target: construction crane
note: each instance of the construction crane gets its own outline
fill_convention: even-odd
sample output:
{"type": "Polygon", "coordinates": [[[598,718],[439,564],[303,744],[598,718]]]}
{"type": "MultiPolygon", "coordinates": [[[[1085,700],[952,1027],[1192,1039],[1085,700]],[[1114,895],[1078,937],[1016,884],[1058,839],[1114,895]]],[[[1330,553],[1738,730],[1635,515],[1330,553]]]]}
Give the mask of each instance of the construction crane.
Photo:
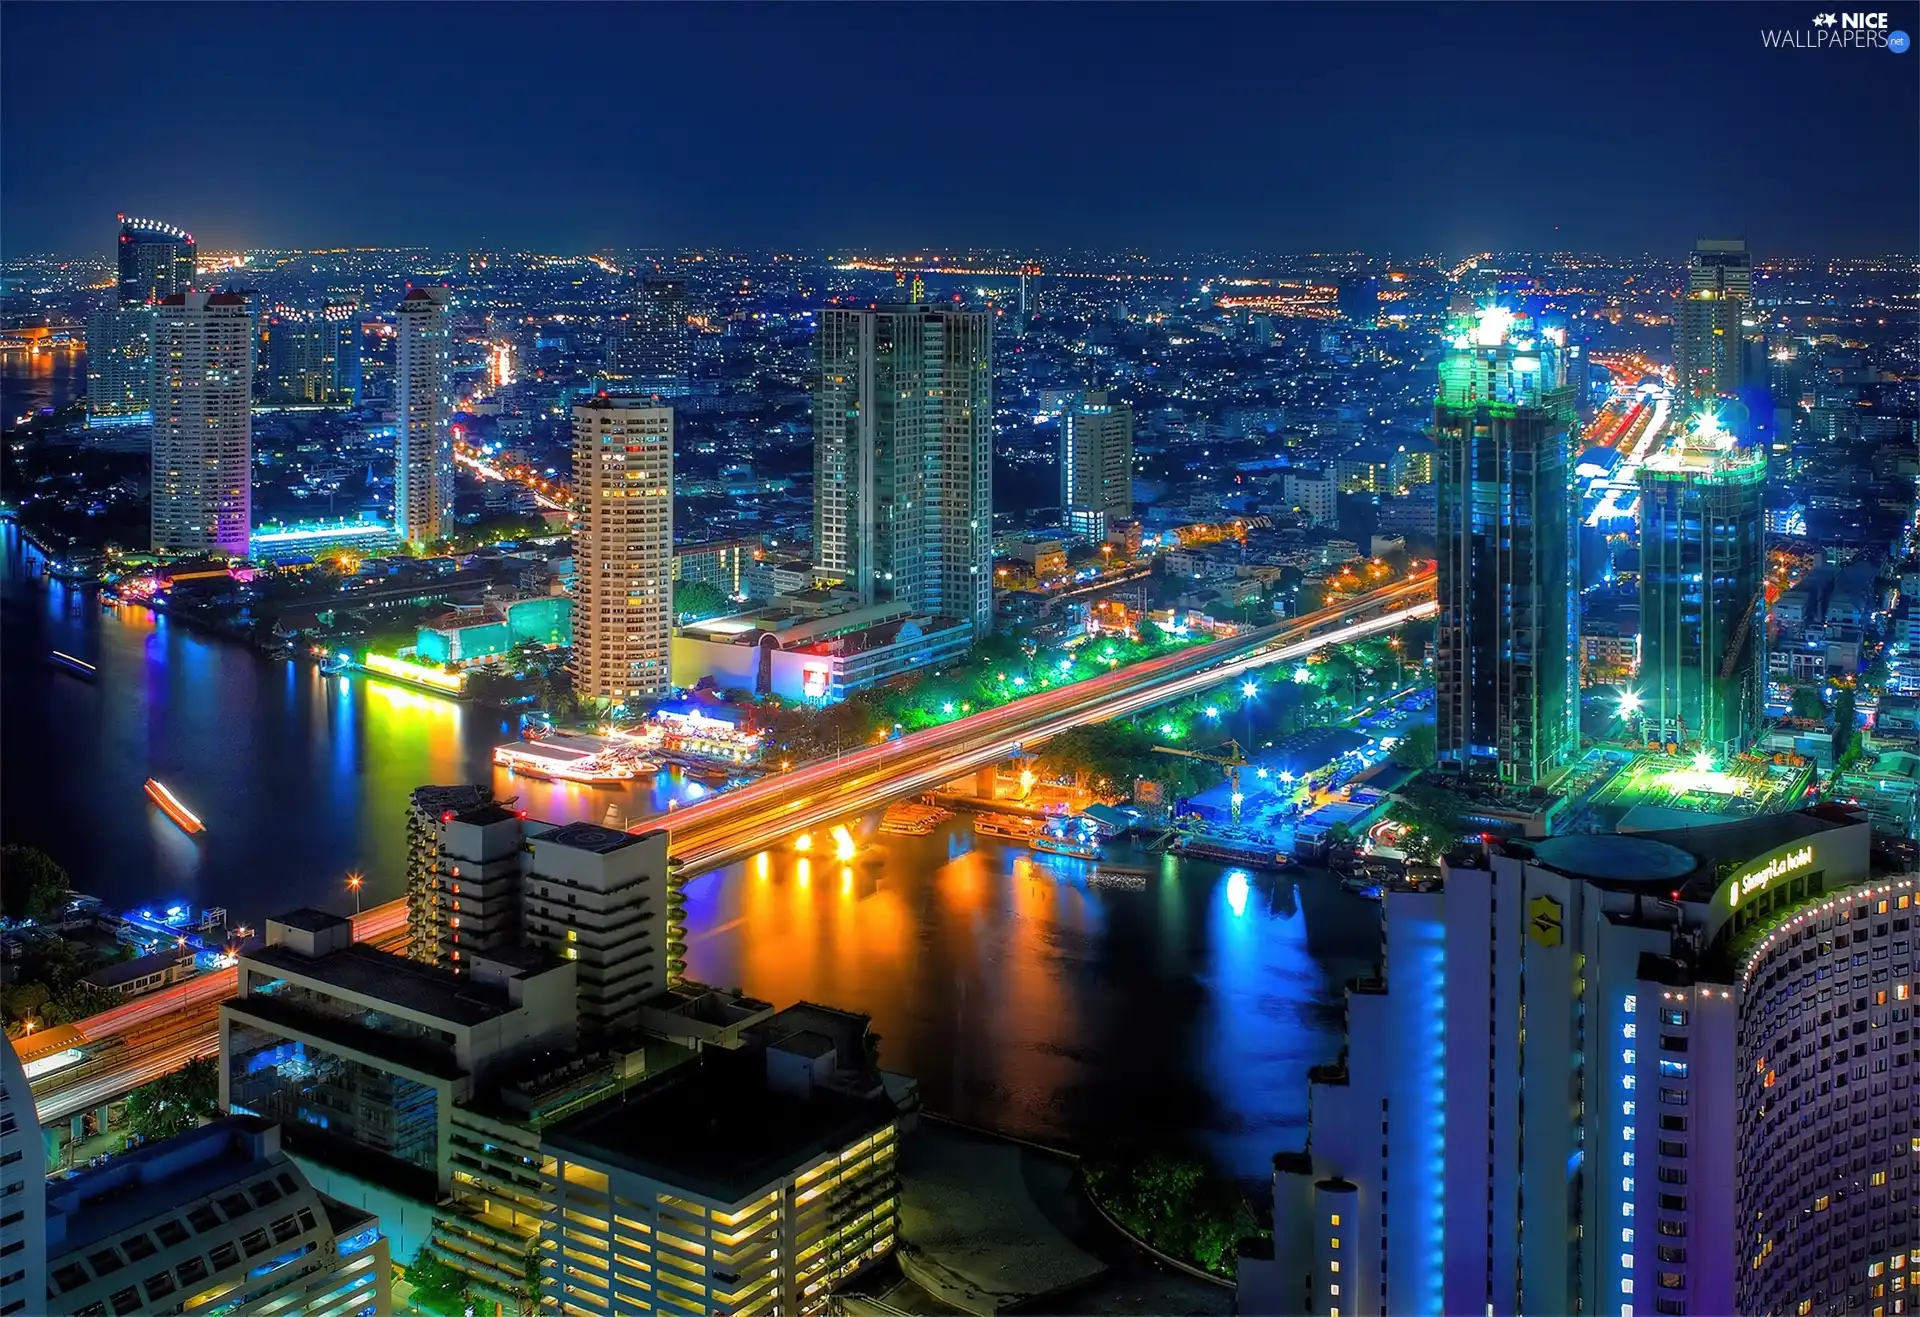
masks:
{"type": "Polygon", "coordinates": [[[1159,746],[1152,747],[1154,752],[1212,763],[1224,767],[1230,786],[1230,804],[1231,822],[1236,827],[1240,824],[1242,798],[1239,770],[1250,765],[1237,741],[1229,739],[1221,748],[1228,752],[1225,756],[1171,747],[1159,746]]]}

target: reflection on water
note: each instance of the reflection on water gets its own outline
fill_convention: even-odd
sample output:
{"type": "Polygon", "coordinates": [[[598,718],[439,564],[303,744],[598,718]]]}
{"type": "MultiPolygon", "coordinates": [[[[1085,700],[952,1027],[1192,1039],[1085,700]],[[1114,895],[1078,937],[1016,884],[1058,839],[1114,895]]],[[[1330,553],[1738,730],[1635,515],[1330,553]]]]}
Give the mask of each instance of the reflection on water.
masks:
{"type": "Polygon", "coordinates": [[[1092,865],[975,840],[963,819],[929,837],[874,837],[850,867],[788,852],[766,853],[689,885],[690,976],[779,1003],[803,999],[855,1007],[873,1014],[885,1065],[916,1076],[931,1107],[964,1120],[1078,1145],[1194,1130],[1224,1163],[1251,1177],[1264,1176],[1274,1150],[1301,1146],[1308,1066],[1334,1059],[1339,1047],[1339,983],[1364,971],[1378,947],[1377,907],[1339,892],[1323,873],[1303,899],[1291,883],[1109,848],[1114,861],[1150,872],[1141,891],[1088,885],[1092,865]]]}
{"type": "MultiPolygon", "coordinates": [[[[924,837],[879,835],[870,817],[855,826],[861,852],[850,862],[778,851],[694,880],[689,889],[690,975],[782,1004],[804,998],[872,1013],[887,1066],[918,1077],[930,1107],[972,1122],[1074,1144],[1195,1132],[1228,1167],[1264,1179],[1274,1150],[1301,1146],[1308,1066],[1333,1059],[1339,1048],[1339,983],[1364,971],[1378,952],[1378,906],[1341,893],[1324,874],[1274,881],[1139,853],[1109,857],[1148,875],[1137,891],[1091,884],[1086,863],[977,841],[964,819],[924,837]]],[[[350,910],[344,874],[364,871],[369,903],[401,894],[407,795],[419,784],[485,780],[542,819],[599,821],[612,801],[635,820],[696,792],[674,776],[622,791],[515,779],[491,764],[491,747],[513,734],[500,715],[373,679],[335,677],[192,633],[142,609],[106,609],[89,597],[26,577],[11,532],[0,629],[0,801],[6,840],[43,846],[70,870],[78,887],[121,905],[171,898],[227,907],[240,923],[303,904],[350,910]],[[163,779],[208,825],[190,839],[149,805],[141,788],[148,776],[163,779]],[[45,662],[54,647],[96,663],[100,679],[86,683],[45,662]]]]}

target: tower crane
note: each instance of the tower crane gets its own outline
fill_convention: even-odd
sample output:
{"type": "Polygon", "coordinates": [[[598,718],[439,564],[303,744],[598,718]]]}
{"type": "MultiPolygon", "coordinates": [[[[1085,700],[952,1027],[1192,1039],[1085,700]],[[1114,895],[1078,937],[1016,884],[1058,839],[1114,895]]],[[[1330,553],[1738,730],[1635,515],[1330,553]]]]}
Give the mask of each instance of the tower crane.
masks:
{"type": "Polygon", "coordinates": [[[1232,825],[1240,825],[1242,797],[1239,769],[1250,766],[1239,743],[1229,738],[1222,747],[1228,754],[1222,755],[1162,746],[1153,746],[1153,752],[1216,764],[1225,768],[1230,787],[1230,812],[1232,825]]]}

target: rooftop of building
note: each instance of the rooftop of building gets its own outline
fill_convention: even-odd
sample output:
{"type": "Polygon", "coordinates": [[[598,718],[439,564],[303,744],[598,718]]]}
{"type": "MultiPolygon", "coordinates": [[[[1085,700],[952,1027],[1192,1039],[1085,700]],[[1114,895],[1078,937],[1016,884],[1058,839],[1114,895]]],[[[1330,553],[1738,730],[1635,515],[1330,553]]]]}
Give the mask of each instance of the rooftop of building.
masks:
{"type": "Polygon", "coordinates": [[[107,966],[86,975],[85,982],[104,988],[113,988],[136,981],[148,975],[168,970],[177,965],[193,962],[194,954],[183,947],[171,947],[107,966]]]}
{"type": "Polygon", "coordinates": [[[607,854],[640,843],[647,834],[630,833],[588,822],[576,822],[562,825],[539,835],[538,840],[543,843],[563,845],[575,849],[600,854],[607,854]]]}
{"type": "MultiPolygon", "coordinates": [[[[506,1015],[516,1009],[503,982],[480,981],[356,942],[311,958],[282,946],[270,945],[245,952],[241,959],[284,974],[306,979],[367,1002],[388,1004],[458,1027],[472,1027],[506,1015]]],[[[540,961],[511,966],[525,973],[540,972],[566,963],[537,951],[540,961]]]]}
{"type": "Polygon", "coordinates": [[[302,907],[273,917],[274,921],[305,932],[318,933],[342,923],[344,917],[309,907],[302,907]]]}
{"type": "Polygon", "coordinates": [[[51,1260],[82,1252],[100,1241],[115,1238],[156,1217],[176,1212],[185,1206],[266,1171],[288,1175],[297,1187],[307,1187],[299,1169],[281,1152],[277,1125],[253,1116],[228,1116],[168,1139],[148,1143],[113,1158],[108,1164],[47,1185],[48,1250],[51,1260]]]}
{"type": "Polygon", "coordinates": [[[630,1091],[622,1100],[599,1104],[547,1131],[542,1145],[666,1184],[719,1203],[736,1204],[757,1196],[769,1185],[893,1122],[898,1111],[883,1093],[861,1096],[819,1087],[803,1097],[770,1085],[762,1052],[706,1049],[693,1061],[670,1070],[630,1091]]]}

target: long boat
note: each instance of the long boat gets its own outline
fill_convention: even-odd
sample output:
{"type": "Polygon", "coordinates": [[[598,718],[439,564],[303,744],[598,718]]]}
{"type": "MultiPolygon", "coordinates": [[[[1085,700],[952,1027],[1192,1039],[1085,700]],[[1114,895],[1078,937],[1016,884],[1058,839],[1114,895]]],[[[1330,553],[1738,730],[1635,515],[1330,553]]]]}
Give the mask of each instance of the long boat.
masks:
{"type": "Polygon", "coordinates": [[[49,661],[56,666],[84,679],[91,680],[97,678],[97,670],[94,665],[77,657],[58,650],[54,650],[49,652],[49,661]]]}
{"type": "Polygon", "coordinates": [[[149,778],[145,784],[145,793],[162,811],[184,831],[193,836],[205,831],[205,825],[198,817],[176,798],[170,790],[156,779],[149,778]]]}

